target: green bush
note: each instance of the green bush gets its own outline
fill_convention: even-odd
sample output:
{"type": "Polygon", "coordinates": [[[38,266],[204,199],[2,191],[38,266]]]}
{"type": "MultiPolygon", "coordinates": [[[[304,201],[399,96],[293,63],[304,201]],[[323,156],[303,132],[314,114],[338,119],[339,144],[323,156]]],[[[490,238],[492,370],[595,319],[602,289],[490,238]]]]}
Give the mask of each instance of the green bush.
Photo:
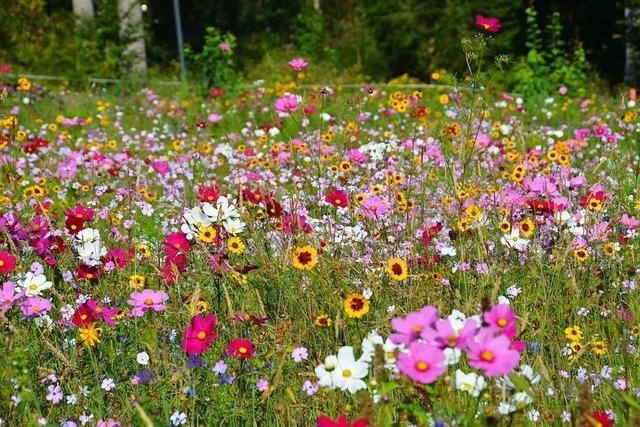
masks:
{"type": "Polygon", "coordinates": [[[237,74],[234,59],[234,50],[236,46],[236,40],[232,33],[228,33],[222,34],[217,28],[211,27],[207,27],[203,46],[201,52],[194,52],[188,45],[186,49],[186,54],[188,62],[188,68],[195,79],[201,83],[208,87],[227,87],[234,84],[237,80],[237,74]]]}

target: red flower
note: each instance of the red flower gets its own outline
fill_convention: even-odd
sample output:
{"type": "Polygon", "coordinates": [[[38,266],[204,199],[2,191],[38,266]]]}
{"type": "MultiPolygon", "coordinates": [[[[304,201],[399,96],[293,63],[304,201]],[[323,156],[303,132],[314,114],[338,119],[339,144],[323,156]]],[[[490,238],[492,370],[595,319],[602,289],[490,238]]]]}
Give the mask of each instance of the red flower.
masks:
{"type": "Polygon", "coordinates": [[[219,193],[215,187],[201,187],[199,190],[199,198],[201,202],[215,203],[218,199],[219,195],[219,193]]]}
{"type": "Polygon", "coordinates": [[[94,210],[91,208],[87,208],[78,203],[74,209],[68,208],[65,211],[65,215],[68,217],[74,217],[78,219],[84,221],[82,222],[91,221],[94,217],[94,210]]]}
{"type": "Polygon", "coordinates": [[[562,205],[549,200],[530,199],[526,202],[530,209],[537,213],[552,213],[557,212],[563,210],[565,206],[562,205]]]}
{"type": "Polygon", "coordinates": [[[246,188],[242,190],[242,195],[244,200],[249,202],[253,204],[253,205],[257,205],[261,202],[263,198],[261,193],[260,190],[257,190],[253,191],[247,188],[246,188]]]}
{"type": "Polygon", "coordinates": [[[349,207],[349,201],[348,197],[346,193],[340,190],[334,190],[325,197],[325,201],[331,204],[336,207],[349,207]]]}
{"type": "Polygon", "coordinates": [[[232,340],[229,344],[227,348],[227,353],[231,356],[237,359],[242,360],[248,359],[252,357],[254,353],[254,347],[251,341],[247,339],[236,338],[232,340]]]}
{"type": "Polygon", "coordinates": [[[190,326],[184,330],[184,334],[183,347],[189,355],[201,354],[207,351],[209,347],[216,337],[215,328],[217,319],[215,315],[209,314],[205,317],[199,316],[199,315],[192,317],[190,326]]]}
{"type": "Polygon", "coordinates": [[[81,219],[74,216],[67,216],[65,222],[65,226],[70,235],[75,235],[84,229],[84,220],[81,219]]]}
{"type": "Polygon", "coordinates": [[[172,259],[176,258],[179,255],[183,255],[190,250],[190,245],[188,240],[185,234],[180,232],[176,232],[168,234],[164,244],[165,251],[168,257],[172,259]]]}
{"type": "Polygon", "coordinates": [[[6,251],[2,251],[0,254],[0,273],[10,273],[15,266],[16,262],[16,257],[6,251]]]}
{"type": "Polygon", "coordinates": [[[347,414],[341,414],[335,421],[325,415],[318,417],[317,422],[317,427],[366,427],[368,424],[368,420],[364,418],[357,419],[352,423],[350,423],[347,414]]]}
{"type": "Polygon", "coordinates": [[[476,25],[482,29],[490,33],[495,33],[499,31],[501,27],[501,23],[500,23],[499,19],[491,17],[486,18],[481,15],[476,15],[476,25]]]}
{"type": "Polygon", "coordinates": [[[102,270],[97,267],[85,265],[82,265],[76,268],[76,276],[81,279],[85,279],[95,283],[97,282],[102,274],[102,270]]]}
{"type": "Polygon", "coordinates": [[[605,427],[609,427],[614,425],[614,420],[609,417],[605,411],[595,411],[591,414],[589,422],[591,426],[605,427]]]}
{"type": "Polygon", "coordinates": [[[93,311],[85,304],[81,304],[75,312],[72,319],[73,324],[78,327],[85,327],[92,323],[94,319],[93,318],[93,311]]]}

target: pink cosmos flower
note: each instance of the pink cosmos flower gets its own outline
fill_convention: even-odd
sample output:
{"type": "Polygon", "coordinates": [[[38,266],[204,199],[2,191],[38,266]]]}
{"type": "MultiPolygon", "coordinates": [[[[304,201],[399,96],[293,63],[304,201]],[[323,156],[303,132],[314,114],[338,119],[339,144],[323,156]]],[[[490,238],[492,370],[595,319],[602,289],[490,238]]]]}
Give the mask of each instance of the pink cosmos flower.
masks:
{"type": "Polygon", "coordinates": [[[114,326],[115,324],[114,316],[118,315],[119,311],[118,309],[106,307],[99,305],[96,300],[91,299],[86,302],[86,306],[88,307],[91,312],[94,319],[102,319],[106,324],[110,326],[114,326]]]}
{"type": "Polygon", "coordinates": [[[438,318],[438,309],[430,305],[427,305],[419,311],[409,313],[405,318],[399,317],[392,319],[391,324],[396,333],[391,334],[389,338],[396,344],[409,344],[419,337],[427,330],[431,328],[438,318]]]}
{"type": "Polygon", "coordinates": [[[491,17],[486,18],[481,15],[476,15],[476,25],[482,29],[490,33],[495,33],[499,31],[501,27],[501,23],[500,23],[499,19],[491,17]]]}
{"type": "Polygon", "coordinates": [[[520,358],[520,352],[511,348],[511,340],[505,335],[494,336],[494,332],[489,328],[484,328],[476,335],[475,339],[470,341],[469,346],[469,365],[474,368],[482,369],[487,377],[491,377],[505,375],[518,365],[520,358]]]}
{"type": "Polygon", "coordinates": [[[389,209],[389,205],[384,199],[374,195],[368,197],[362,205],[361,208],[366,217],[373,218],[378,218],[382,216],[387,213],[389,209]]]}
{"type": "Polygon", "coordinates": [[[7,310],[12,307],[14,302],[20,298],[21,294],[13,282],[5,282],[0,290],[0,310],[7,310]]]}
{"type": "Polygon", "coordinates": [[[187,353],[191,355],[205,353],[216,337],[215,327],[217,320],[215,314],[209,314],[204,317],[198,315],[191,318],[191,326],[185,329],[184,334],[183,347],[187,353]]]}
{"type": "Polygon", "coordinates": [[[291,113],[296,112],[299,106],[300,100],[299,96],[289,95],[284,95],[276,100],[275,105],[275,109],[279,116],[283,117],[287,117],[291,113]]]}
{"type": "Polygon", "coordinates": [[[511,338],[515,336],[516,332],[517,319],[510,305],[506,304],[500,304],[492,307],[490,311],[484,313],[484,321],[488,324],[490,329],[497,333],[502,333],[511,338]]]}
{"type": "Polygon", "coordinates": [[[157,312],[160,312],[165,310],[164,302],[168,300],[169,296],[163,291],[154,291],[150,289],[145,289],[140,292],[132,292],[128,304],[132,306],[131,316],[138,317],[143,316],[145,311],[152,309],[157,312]]]}
{"type": "Polygon", "coordinates": [[[224,52],[229,52],[231,51],[231,47],[229,43],[228,43],[222,42],[224,43],[220,43],[218,46],[219,49],[224,52]]]}
{"type": "Polygon", "coordinates": [[[440,319],[435,324],[435,328],[428,328],[422,333],[422,337],[428,342],[442,349],[449,347],[455,347],[462,350],[466,347],[469,340],[473,338],[478,328],[478,323],[473,319],[469,318],[465,322],[460,330],[455,330],[449,319],[440,319]]]}
{"type": "Polygon", "coordinates": [[[294,58],[288,62],[288,64],[291,68],[293,70],[298,72],[302,71],[307,68],[308,64],[303,58],[294,58]]]}
{"type": "Polygon", "coordinates": [[[37,316],[42,315],[48,312],[52,307],[51,301],[41,297],[28,297],[20,304],[20,308],[24,316],[29,317],[37,316]]]}
{"type": "Polygon", "coordinates": [[[408,376],[413,380],[420,383],[427,384],[433,382],[447,370],[444,364],[445,355],[442,350],[434,346],[427,344],[418,342],[414,342],[410,344],[408,353],[404,352],[399,353],[397,359],[397,365],[400,371],[408,376]]]}

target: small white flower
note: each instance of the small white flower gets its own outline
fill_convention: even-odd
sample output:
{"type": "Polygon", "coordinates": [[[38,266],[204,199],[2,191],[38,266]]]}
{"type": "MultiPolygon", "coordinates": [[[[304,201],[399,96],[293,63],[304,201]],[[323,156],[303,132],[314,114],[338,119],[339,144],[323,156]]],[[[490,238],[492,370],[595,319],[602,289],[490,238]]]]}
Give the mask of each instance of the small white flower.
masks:
{"type": "Polygon", "coordinates": [[[455,373],[454,383],[455,387],[459,390],[468,392],[472,396],[477,397],[486,388],[487,382],[485,378],[477,373],[473,372],[466,374],[458,368],[455,373]]]}
{"type": "Polygon", "coordinates": [[[141,352],[137,354],[136,359],[139,364],[144,366],[148,365],[149,361],[149,356],[147,352],[141,352]]]}
{"type": "Polygon", "coordinates": [[[187,415],[183,412],[176,411],[171,415],[170,420],[172,425],[174,426],[185,425],[187,422],[187,415]]]}
{"type": "Polygon", "coordinates": [[[114,389],[115,387],[115,383],[113,379],[109,378],[105,378],[102,382],[101,384],[101,388],[106,391],[108,392],[114,389]]]}
{"type": "Polygon", "coordinates": [[[362,294],[367,300],[371,299],[371,297],[373,294],[372,290],[368,287],[363,290],[362,294]]]}

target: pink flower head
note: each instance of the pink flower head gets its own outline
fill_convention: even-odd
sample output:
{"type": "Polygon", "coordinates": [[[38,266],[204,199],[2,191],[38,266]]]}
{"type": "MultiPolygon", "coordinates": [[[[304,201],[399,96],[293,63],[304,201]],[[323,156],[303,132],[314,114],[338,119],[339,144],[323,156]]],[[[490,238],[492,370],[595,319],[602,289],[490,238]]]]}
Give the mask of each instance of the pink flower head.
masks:
{"type": "Polygon", "coordinates": [[[408,344],[412,342],[422,335],[427,330],[431,328],[438,318],[438,310],[429,304],[419,311],[409,313],[405,318],[399,317],[392,319],[391,324],[396,333],[391,334],[389,338],[396,344],[408,344]]]}
{"type": "Polygon", "coordinates": [[[481,15],[476,15],[476,25],[482,29],[490,33],[495,33],[499,31],[501,27],[501,23],[500,23],[499,19],[491,17],[486,18],[481,15]]]}
{"type": "Polygon", "coordinates": [[[106,324],[110,326],[114,326],[115,324],[114,316],[118,315],[119,311],[118,309],[106,307],[99,305],[96,300],[91,299],[86,302],[86,305],[91,312],[94,319],[102,319],[106,324]]]}
{"type": "Polygon", "coordinates": [[[164,302],[168,300],[169,296],[163,291],[154,291],[150,289],[144,289],[140,292],[132,292],[128,304],[133,307],[131,314],[132,316],[137,317],[144,315],[144,312],[151,309],[157,312],[160,312],[165,310],[164,302]]]}
{"type": "Polygon", "coordinates": [[[484,320],[489,326],[489,328],[495,332],[499,332],[504,334],[508,337],[511,338],[515,336],[516,332],[517,319],[510,305],[506,304],[500,304],[492,307],[490,311],[484,313],[484,320]]]}
{"type": "Polygon", "coordinates": [[[224,52],[229,52],[231,51],[231,47],[229,43],[221,42],[218,46],[219,49],[224,52]]]}
{"type": "Polygon", "coordinates": [[[304,70],[307,68],[308,64],[303,58],[294,58],[288,62],[288,64],[291,68],[293,70],[299,72],[304,70]]]}
{"type": "Polygon", "coordinates": [[[378,218],[382,216],[387,213],[389,209],[389,205],[384,199],[374,195],[367,197],[365,201],[361,206],[362,210],[366,217],[373,218],[378,218]]]}
{"type": "Polygon", "coordinates": [[[291,113],[297,111],[301,99],[297,96],[291,95],[284,95],[276,100],[275,105],[275,109],[278,114],[282,117],[287,117],[291,113]]]}
{"type": "Polygon", "coordinates": [[[507,374],[518,365],[520,358],[520,353],[516,350],[511,348],[511,340],[505,335],[494,336],[494,331],[489,328],[484,328],[476,335],[475,339],[470,341],[469,346],[469,365],[474,368],[482,369],[487,377],[491,377],[503,375],[507,374]]]}
{"type": "Polygon", "coordinates": [[[192,355],[197,354],[201,354],[207,351],[212,342],[216,339],[216,334],[215,329],[217,321],[215,314],[209,314],[204,317],[198,315],[192,317],[190,326],[185,329],[184,334],[183,347],[188,354],[192,355]]]}
{"type": "Polygon", "coordinates": [[[445,355],[442,350],[434,346],[427,344],[418,342],[414,342],[409,345],[409,353],[401,352],[397,358],[397,365],[399,370],[416,382],[427,384],[433,382],[447,370],[444,364],[445,355]]]}
{"type": "Polygon", "coordinates": [[[12,307],[14,302],[20,298],[21,294],[13,282],[5,282],[0,290],[0,310],[7,310],[12,307]]]}
{"type": "Polygon", "coordinates": [[[254,353],[254,347],[251,341],[247,339],[236,338],[232,340],[229,344],[227,348],[227,353],[231,356],[237,359],[242,360],[248,359],[252,357],[254,353]]]}
{"type": "Polygon", "coordinates": [[[0,274],[10,273],[14,269],[16,262],[16,257],[8,252],[4,251],[0,251],[0,274]]]}
{"type": "Polygon", "coordinates": [[[466,320],[461,329],[456,330],[449,319],[440,319],[435,324],[435,328],[426,329],[422,334],[422,338],[428,342],[442,349],[449,347],[455,347],[462,350],[462,349],[466,348],[468,341],[473,338],[478,328],[478,325],[475,319],[470,318],[466,320]]]}
{"type": "Polygon", "coordinates": [[[28,297],[20,304],[20,308],[24,316],[31,317],[35,316],[39,316],[47,313],[52,307],[51,301],[41,297],[28,297]]]}

